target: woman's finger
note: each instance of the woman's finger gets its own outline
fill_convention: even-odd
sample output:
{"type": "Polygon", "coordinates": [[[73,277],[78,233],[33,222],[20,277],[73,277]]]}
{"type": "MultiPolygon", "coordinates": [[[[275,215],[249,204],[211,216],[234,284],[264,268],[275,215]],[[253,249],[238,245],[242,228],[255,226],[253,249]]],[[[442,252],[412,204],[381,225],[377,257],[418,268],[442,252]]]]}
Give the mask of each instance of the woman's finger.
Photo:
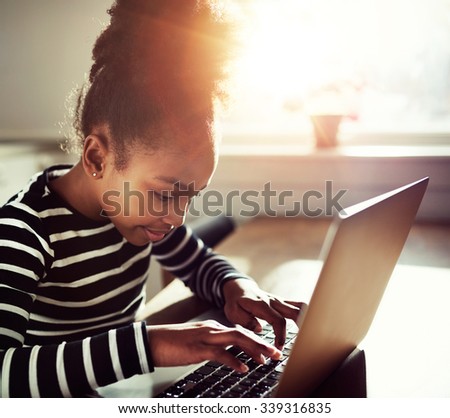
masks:
{"type": "Polygon", "coordinates": [[[243,330],[235,328],[231,328],[229,329],[223,330],[211,333],[211,337],[208,342],[211,344],[218,346],[237,346],[243,350],[256,361],[260,363],[264,362],[264,357],[269,357],[277,360],[281,355],[281,352],[275,347],[270,345],[253,333],[243,330]]]}
{"type": "Polygon", "coordinates": [[[231,354],[230,352],[223,348],[214,347],[211,349],[211,353],[208,357],[212,360],[219,362],[231,368],[240,373],[245,373],[249,370],[248,366],[247,366],[236,357],[231,354]]]}
{"type": "Polygon", "coordinates": [[[273,327],[276,338],[275,341],[275,346],[280,350],[284,345],[286,337],[286,320],[284,316],[276,310],[271,307],[270,304],[263,300],[256,300],[244,299],[240,301],[241,307],[249,313],[254,316],[262,319],[269,323],[273,327]]]}
{"type": "Polygon", "coordinates": [[[270,301],[270,306],[286,318],[290,319],[296,322],[300,314],[306,305],[304,303],[298,302],[293,303],[277,299],[278,298],[272,298],[270,301]]]}
{"type": "Polygon", "coordinates": [[[230,307],[225,306],[225,314],[228,319],[234,324],[240,325],[247,329],[257,333],[262,331],[262,326],[259,320],[252,314],[245,310],[241,308],[239,304],[237,304],[230,307]]]}

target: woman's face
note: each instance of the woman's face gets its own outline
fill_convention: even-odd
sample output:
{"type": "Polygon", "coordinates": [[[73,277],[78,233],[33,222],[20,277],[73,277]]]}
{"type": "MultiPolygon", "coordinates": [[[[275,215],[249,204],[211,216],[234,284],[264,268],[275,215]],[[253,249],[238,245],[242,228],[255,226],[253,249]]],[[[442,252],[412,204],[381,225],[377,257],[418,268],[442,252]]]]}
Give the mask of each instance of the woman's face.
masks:
{"type": "Polygon", "coordinates": [[[120,171],[115,170],[111,154],[103,172],[100,194],[102,214],[110,219],[124,238],[134,245],[144,245],[151,241],[158,241],[174,228],[181,226],[184,223],[190,200],[208,185],[215,169],[217,161],[214,143],[209,138],[198,141],[174,141],[174,145],[165,146],[158,150],[150,152],[138,151],[131,153],[126,168],[120,171]]]}

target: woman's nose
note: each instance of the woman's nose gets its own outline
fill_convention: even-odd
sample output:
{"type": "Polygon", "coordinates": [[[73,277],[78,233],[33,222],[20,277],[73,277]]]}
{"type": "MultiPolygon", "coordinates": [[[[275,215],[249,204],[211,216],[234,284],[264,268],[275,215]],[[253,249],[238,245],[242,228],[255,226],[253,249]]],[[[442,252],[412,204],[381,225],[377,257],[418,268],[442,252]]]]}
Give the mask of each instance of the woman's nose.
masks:
{"type": "Polygon", "coordinates": [[[189,199],[185,199],[181,198],[182,199],[177,199],[173,206],[169,212],[164,218],[164,222],[172,227],[176,228],[184,224],[186,216],[187,209],[189,204],[189,199]]]}

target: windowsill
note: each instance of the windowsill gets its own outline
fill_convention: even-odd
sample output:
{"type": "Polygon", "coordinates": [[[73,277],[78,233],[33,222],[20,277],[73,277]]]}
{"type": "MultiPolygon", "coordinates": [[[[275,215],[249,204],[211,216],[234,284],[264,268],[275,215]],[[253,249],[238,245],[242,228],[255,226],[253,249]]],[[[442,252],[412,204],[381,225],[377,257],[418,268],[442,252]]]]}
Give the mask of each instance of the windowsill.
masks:
{"type": "Polygon", "coordinates": [[[269,144],[271,145],[255,144],[222,144],[220,148],[220,154],[223,156],[274,156],[281,157],[285,156],[312,157],[328,158],[341,157],[382,158],[396,158],[403,157],[418,158],[423,157],[427,158],[434,157],[450,157],[450,145],[433,145],[429,146],[419,145],[404,146],[400,145],[340,145],[336,147],[326,148],[318,148],[313,145],[269,144]]]}
{"type": "Polygon", "coordinates": [[[225,195],[231,190],[260,190],[269,182],[275,190],[291,190],[297,197],[309,190],[317,190],[323,192],[326,182],[332,180],[334,189],[344,189],[349,191],[342,203],[346,206],[356,203],[424,177],[430,177],[430,183],[418,217],[424,220],[441,221],[449,222],[450,187],[448,180],[450,173],[450,143],[446,144],[421,145],[415,140],[412,145],[391,144],[376,145],[370,144],[358,145],[353,143],[338,146],[333,148],[319,149],[314,146],[311,140],[293,145],[294,141],[280,141],[275,144],[272,137],[271,142],[238,143],[229,141],[222,144],[218,167],[211,186],[225,195]]]}
{"type": "Polygon", "coordinates": [[[376,158],[409,157],[414,158],[427,157],[450,157],[450,132],[384,132],[360,133],[340,132],[338,138],[338,146],[329,148],[316,148],[313,133],[298,133],[286,131],[277,133],[268,132],[264,133],[260,132],[229,132],[224,134],[224,139],[220,147],[222,156],[285,156],[330,158],[341,157],[376,158]]]}
{"type": "Polygon", "coordinates": [[[28,154],[32,154],[38,152],[62,152],[56,142],[42,141],[0,141],[0,159],[7,158],[19,155],[28,154]]]}
{"type": "MultiPolygon", "coordinates": [[[[233,135],[222,142],[220,146],[220,154],[224,156],[290,156],[331,158],[336,157],[388,158],[409,157],[450,157],[450,133],[428,133],[367,134],[356,137],[347,135],[337,147],[325,148],[316,148],[311,135],[302,134],[284,133],[278,135],[274,134],[250,134],[233,135]]],[[[54,150],[59,149],[63,138],[45,138],[17,139],[0,139],[0,156],[6,156],[20,152],[28,152],[35,149],[54,150]]]]}
{"type": "MultiPolygon", "coordinates": [[[[234,157],[294,157],[317,158],[323,159],[340,157],[357,158],[372,158],[376,159],[387,158],[450,158],[450,145],[437,141],[419,143],[416,139],[412,141],[412,145],[401,145],[397,142],[388,146],[386,139],[380,144],[367,142],[360,145],[355,144],[355,141],[347,141],[335,147],[325,148],[316,148],[311,139],[307,140],[302,136],[296,144],[292,137],[285,137],[274,143],[274,139],[270,141],[256,141],[252,143],[248,140],[239,141],[235,140],[220,144],[220,155],[234,157]]],[[[0,141],[0,157],[2,158],[21,153],[29,153],[37,150],[52,151],[59,151],[61,139],[57,140],[20,140],[0,141]]]]}

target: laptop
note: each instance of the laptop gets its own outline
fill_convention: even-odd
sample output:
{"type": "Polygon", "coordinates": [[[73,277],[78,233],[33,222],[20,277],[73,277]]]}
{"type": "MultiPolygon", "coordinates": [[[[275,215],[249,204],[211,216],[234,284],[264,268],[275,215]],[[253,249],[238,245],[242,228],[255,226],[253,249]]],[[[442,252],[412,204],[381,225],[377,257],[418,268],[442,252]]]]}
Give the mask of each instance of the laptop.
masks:
{"type": "MultiPolygon", "coordinates": [[[[287,333],[287,340],[282,358],[278,361],[269,360],[265,365],[256,364],[238,348],[230,347],[231,351],[250,367],[248,374],[240,375],[227,367],[215,362],[206,362],[193,367],[159,369],[162,384],[158,385],[158,374],[153,388],[158,397],[281,397],[285,398],[308,397],[331,375],[353,356],[358,345],[368,332],[384,292],[404,245],[427,187],[429,179],[427,177],[417,181],[342,210],[333,220],[324,243],[321,257],[324,261],[307,309],[302,314],[296,324],[291,323],[287,333]]],[[[221,320],[222,313],[215,310],[207,312],[194,320],[211,318],[221,320]]],[[[272,343],[274,335],[271,327],[265,327],[261,336],[272,343]]]]}

